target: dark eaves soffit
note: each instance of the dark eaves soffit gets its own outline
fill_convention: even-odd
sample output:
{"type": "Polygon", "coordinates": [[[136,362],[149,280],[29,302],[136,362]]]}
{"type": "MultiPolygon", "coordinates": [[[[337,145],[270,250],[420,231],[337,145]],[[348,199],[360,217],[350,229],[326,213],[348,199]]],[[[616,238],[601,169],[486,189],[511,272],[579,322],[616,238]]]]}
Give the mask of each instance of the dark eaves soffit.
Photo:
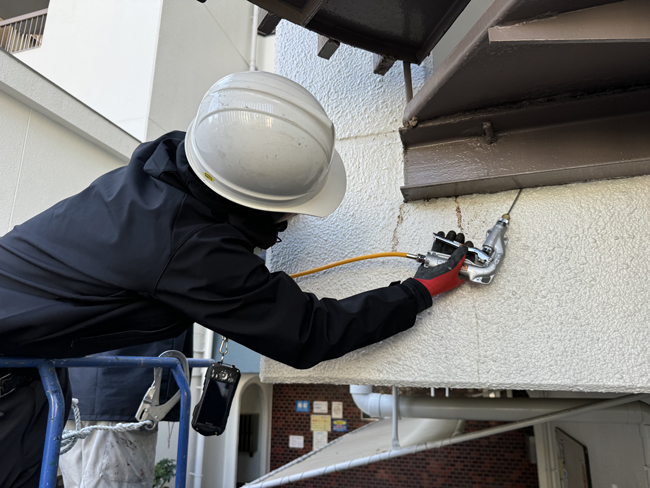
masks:
{"type": "Polygon", "coordinates": [[[567,183],[587,180],[650,174],[650,2],[646,0],[600,1],[576,0],[496,0],[408,104],[404,116],[404,127],[400,132],[405,148],[405,183],[401,190],[406,200],[410,200],[567,183]]]}
{"type": "Polygon", "coordinates": [[[250,0],[255,4],[274,15],[278,21],[282,18],[302,26],[336,42],[351,45],[389,58],[418,64],[426,57],[469,2],[469,0],[250,0]]]}

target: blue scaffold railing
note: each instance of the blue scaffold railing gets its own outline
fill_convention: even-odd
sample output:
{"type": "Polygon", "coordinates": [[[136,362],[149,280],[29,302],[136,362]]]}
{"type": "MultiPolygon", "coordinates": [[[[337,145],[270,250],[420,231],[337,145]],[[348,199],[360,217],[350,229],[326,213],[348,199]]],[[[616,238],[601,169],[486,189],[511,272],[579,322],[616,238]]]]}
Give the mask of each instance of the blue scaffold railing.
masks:
{"type": "MultiPolygon", "coordinates": [[[[55,368],[82,367],[147,368],[170,368],[180,391],[180,402],[179,435],[176,465],[176,488],[184,488],[186,480],[191,398],[190,388],[181,364],[178,359],[171,357],[142,357],[103,356],[63,359],[41,359],[0,357],[0,368],[38,368],[39,372],[49,404],[49,414],[41,470],[39,488],[55,488],[56,484],[60,450],[65,419],[65,403],[60,383],[56,374],[55,368]]],[[[197,368],[208,367],[216,361],[207,359],[188,359],[189,366],[197,368]]]]}

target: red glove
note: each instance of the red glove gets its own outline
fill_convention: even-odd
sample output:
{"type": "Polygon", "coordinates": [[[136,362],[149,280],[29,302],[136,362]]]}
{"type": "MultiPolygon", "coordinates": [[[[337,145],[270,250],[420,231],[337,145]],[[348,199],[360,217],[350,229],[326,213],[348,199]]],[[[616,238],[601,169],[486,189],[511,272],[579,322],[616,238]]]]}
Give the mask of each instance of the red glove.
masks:
{"type": "Polygon", "coordinates": [[[459,277],[459,273],[464,263],[468,248],[464,245],[455,250],[446,262],[437,266],[428,268],[421,265],[415,275],[415,279],[424,285],[432,296],[434,296],[454,288],[458,286],[466,280],[459,277]]]}

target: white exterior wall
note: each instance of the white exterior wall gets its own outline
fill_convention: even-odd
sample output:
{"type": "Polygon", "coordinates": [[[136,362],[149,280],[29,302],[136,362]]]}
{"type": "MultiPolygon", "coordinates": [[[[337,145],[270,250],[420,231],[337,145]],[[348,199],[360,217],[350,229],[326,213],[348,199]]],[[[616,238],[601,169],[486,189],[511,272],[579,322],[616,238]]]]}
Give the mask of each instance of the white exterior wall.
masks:
{"type": "MultiPolygon", "coordinates": [[[[435,299],[433,307],[419,316],[414,328],[391,339],[301,372],[267,359],[262,362],[262,379],[267,382],[318,383],[504,388],[537,390],[650,391],[650,355],[648,351],[650,303],[643,277],[650,272],[650,263],[642,257],[644,243],[650,239],[650,177],[634,178],[525,190],[512,214],[509,254],[494,283],[487,287],[469,284],[435,299]]],[[[329,62],[316,57],[316,35],[283,21],[278,28],[276,71],[306,86],[321,102],[337,127],[338,148],[348,169],[348,192],[340,208],[325,220],[302,216],[292,222],[282,241],[268,253],[270,268],[294,272],[353,256],[382,251],[422,252],[430,248],[433,231],[461,228],[475,243],[482,243],[486,230],[509,208],[516,192],[403,203],[399,188],[403,181],[402,148],[397,132],[405,104],[401,66],[395,66],[384,78],[371,74],[371,54],[342,45],[329,62]]],[[[341,298],[412,276],[416,268],[412,261],[385,258],[351,265],[299,279],[300,287],[321,297],[341,298]]],[[[415,91],[430,72],[430,60],[414,70],[415,91]]]]}
{"type": "Polygon", "coordinates": [[[107,2],[102,0],[50,0],[42,47],[15,54],[18,58],[140,140],[144,140],[152,86],[162,0],[119,0],[107,2]]]}
{"type": "MultiPolygon", "coordinates": [[[[211,0],[207,2],[167,0],[121,0],[108,2],[100,0],[50,0],[42,47],[15,54],[18,58],[140,140],[151,140],[171,130],[186,130],[205,92],[220,78],[234,72],[248,70],[249,65],[253,6],[245,0],[211,0]]],[[[257,63],[260,69],[272,70],[275,36],[258,38],[257,63]]]]}
{"type": "Polygon", "coordinates": [[[135,148],[137,141],[72,97],[6,53],[0,52],[0,235],[56,203],[82,190],[101,174],[114,169],[128,161],[126,154],[135,148]]]}

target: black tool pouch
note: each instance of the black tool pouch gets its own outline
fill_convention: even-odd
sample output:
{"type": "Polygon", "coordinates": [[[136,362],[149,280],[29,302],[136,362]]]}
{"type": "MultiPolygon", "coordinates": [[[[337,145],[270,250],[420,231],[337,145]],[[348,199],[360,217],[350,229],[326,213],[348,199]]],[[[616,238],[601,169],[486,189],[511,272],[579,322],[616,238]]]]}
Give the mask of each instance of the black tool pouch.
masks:
{"type": "Polygon", "coordinates": [[[224,433],[232,402],[241,376],[240,372],[236,367],[219,362],[210,366],[205,377],[201,398],[194,410],[191,424],[193,429],[204,436],[219,435],[224,433]]]}

